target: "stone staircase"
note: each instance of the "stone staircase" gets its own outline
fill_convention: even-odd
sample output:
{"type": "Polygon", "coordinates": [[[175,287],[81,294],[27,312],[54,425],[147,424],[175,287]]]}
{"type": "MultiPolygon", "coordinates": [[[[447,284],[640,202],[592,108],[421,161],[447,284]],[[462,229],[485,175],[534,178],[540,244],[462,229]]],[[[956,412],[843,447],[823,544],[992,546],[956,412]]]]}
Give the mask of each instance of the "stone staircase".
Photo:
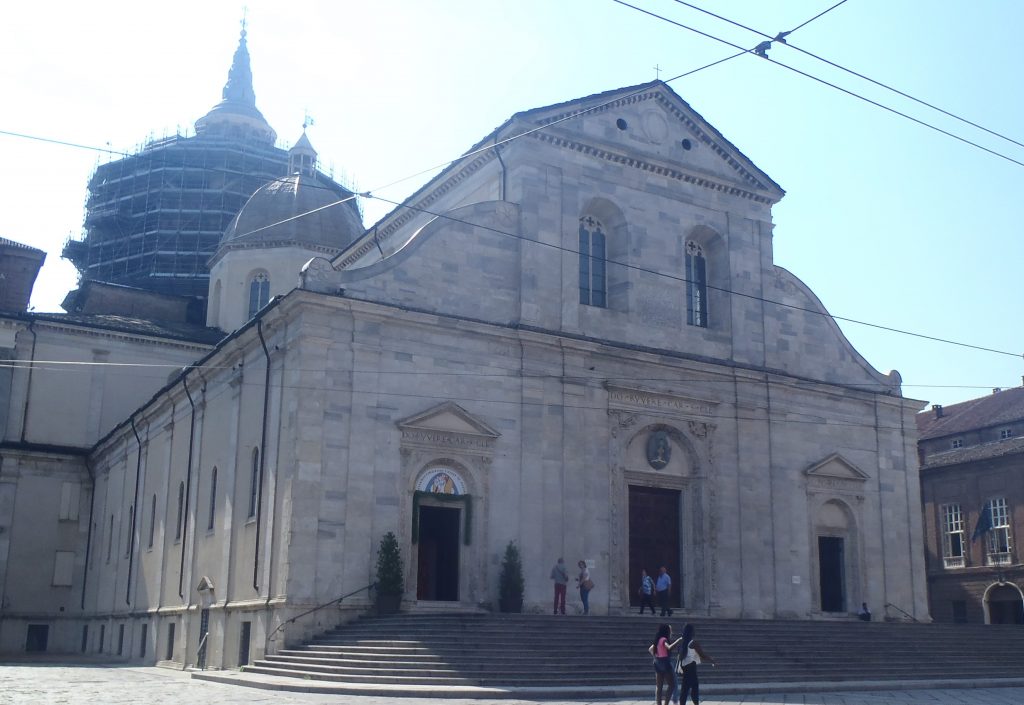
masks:
{"type": "MultiPolygon", "coordinates": [[[[490,687],[519,689],[649,685],[653,680],[651,660],[646,651],[661,620],[655,617],[562,617],[529,615],[449,614],[411,614],[363,619],[328,632],[299,647],[286,649],[244,668],[247,672],[345,684],[490,687]]],[[[888,623],[733,620],[692,618],[699,642],[719,663],[718,667],[701,666],[701,684],[783,683],[1024,678],[1024,628],[1017,626],[888,623]]],[[[670,620],[678,635],[685,619],[676,617],[670,620]]]]}

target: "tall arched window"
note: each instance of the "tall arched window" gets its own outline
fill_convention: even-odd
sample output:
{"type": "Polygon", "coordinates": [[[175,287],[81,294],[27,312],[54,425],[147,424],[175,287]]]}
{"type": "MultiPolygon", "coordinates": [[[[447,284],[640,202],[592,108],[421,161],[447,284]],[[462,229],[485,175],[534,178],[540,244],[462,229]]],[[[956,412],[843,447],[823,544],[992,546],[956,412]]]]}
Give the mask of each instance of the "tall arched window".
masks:
{"type": "Polygon", "coordinates": [[[217,468],[214,467],[211,474],[209,511],[208,518],[208,530],[213,530],[215,525],[216,498],[217,486],[217,468]]]}
{"type": "Polygon", "coordinates": [[[266,272],[259,272],[254,274],[250,282],[248,317],[251,318],[268,303],[269,299],[270,284],[269,277],[266,272]]]}
{"type": "Polygon", "coordinates": [[[600,307],[606,307],[606,246],[605,229],[599,220],[587,214],[579,219],[579,281],[580,303],[600,307]]]}
{"type": "Polygon", "coordinates": [[[256,517],[260,481],[259,454],[259,448],[254,448],[252,456],[252,460],[251,477],[249,499],[248,513],[247,517],[256,517]]]}
{"type": "Polygon", "coordinates": [[[687,324],[702,327],[708,327],[707,300],[707,275],[706,260],[701,245],[689,239],[686,243],[685,262],[686,270],[685,274],[687,295],[687,324]]]}
{"type": "Polygon", "coordinates": [[[184,503],[185,489],[184,482],[180,482],[179,486],[177,504],[177,513],[175,539],[180,540],[182,536],[184,512],[184,503]]]}
{"type": "Polygon", "coordinates": [[[155,530],[156,504],[157,498],[155,493],[152,498],[151,507],[151,511],[149,528],[148,539],[148,547],[152,548],[154,544],[155,530]]]}

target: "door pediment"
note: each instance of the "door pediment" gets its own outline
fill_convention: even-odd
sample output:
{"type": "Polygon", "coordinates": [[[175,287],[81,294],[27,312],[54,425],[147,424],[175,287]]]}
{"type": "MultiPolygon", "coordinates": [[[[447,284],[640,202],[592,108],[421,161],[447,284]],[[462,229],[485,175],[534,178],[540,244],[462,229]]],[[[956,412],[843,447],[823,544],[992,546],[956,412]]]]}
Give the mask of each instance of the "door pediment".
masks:
{"type": "Polygon", "coordinates": [[[397,426],[402,430],[402,445],[408,447],[413,446],[438,450],[446,448],[488,454],[493,453],[494,440],[501,435],[485,422],[467,411],[454,402],[449,401],[397,422],[397,426]]]}
{"type": "Polygon", "coordinates": [[[809,477],[829,478],[864,482],[869,479],[869,476],[839,454],[835,453],[807,468],[804,472],[809,477]]]}

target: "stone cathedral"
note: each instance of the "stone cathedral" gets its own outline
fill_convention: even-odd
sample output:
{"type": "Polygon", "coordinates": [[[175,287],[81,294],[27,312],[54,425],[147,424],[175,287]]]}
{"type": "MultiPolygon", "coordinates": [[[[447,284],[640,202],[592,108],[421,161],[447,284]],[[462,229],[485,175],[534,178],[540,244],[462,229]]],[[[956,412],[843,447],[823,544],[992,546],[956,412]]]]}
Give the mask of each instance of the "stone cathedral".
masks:
{"type": "MultiPolygon", "coordinates": [[[[48,404],[67,403],[42,371],[13,370],[1,481],[40,486],[35,512],[10,522],[58,522],[67,529],[66,586],[45,585],[36,607],[17,595],[19,568],[7,563],[2,648],[19,651],[30,625],[49,624],[51,648],[193,664],[204,634],[207,664],[231,668],[339,621],[337,609],[283,624],[307,609],[350,592],[343,615],[369,609],[377,546],[384,532],[396,533],[405,563],[404,609],[497,609],[499,558],[512,540],[524,556],[527,611],[551,611],[549,569],[557,557],[586,561],[596,586],[589,600],[595,614],[624,613],[635,599],[640,570],[666,566],[676,585],[673,600],[685,614],[773,619],[849,619],[862,601],[927,618],[914,416],[922,404],[902,396],[899,373],[881,374],[856,352],[809,288],[773,261],[772,207],[785,192],[667,85],[656,81],[516,114],[370,229],[364,230],[349,194],[316,170],[316,152],[305,136],[292,148],[289,174],[257,190],[227,229],[211,262],[206,329],[219,329],[218,342],[152,331],[121,334],[132,355],[171,360],[181,368],[151,380],[75,442],[57,442],[59,414],[17,423],[17,413],[45,415],[48,404]],[[282,221],[324,205],[314,216],[282,221]]],[[[111,372],[83,371],[84,404],[129,383],[111,372]]],[[[3,315],[11,355],[28,359],[28,318],[3,315]]],[[[65,332],[73,344],[93,351],[104,343],[65,332]]],[[[57,324],[40,321],[32,332],[43,342],[57,324]]]]}

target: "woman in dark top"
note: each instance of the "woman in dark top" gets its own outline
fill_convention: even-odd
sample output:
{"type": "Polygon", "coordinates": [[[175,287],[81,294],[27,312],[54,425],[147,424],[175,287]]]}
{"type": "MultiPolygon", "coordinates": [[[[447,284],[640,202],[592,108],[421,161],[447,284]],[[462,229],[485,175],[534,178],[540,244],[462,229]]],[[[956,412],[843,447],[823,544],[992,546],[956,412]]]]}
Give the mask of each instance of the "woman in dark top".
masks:
{"type": "Polygon", "coordinates": [[[693,705],[699,705],[699,685],[697,673],[697,664],[708,661],[712,666],[716,665],[714,659],[702,650],[698,642],[694,638],[695,630],[692,624],[686,624],[682,635],[677,643],[681,642],[680,657],[678,662],[681,697],[677,698],[677,693],[673,692],[673,703],[685,703],[688,693],[692,696],[693,705]]]}

